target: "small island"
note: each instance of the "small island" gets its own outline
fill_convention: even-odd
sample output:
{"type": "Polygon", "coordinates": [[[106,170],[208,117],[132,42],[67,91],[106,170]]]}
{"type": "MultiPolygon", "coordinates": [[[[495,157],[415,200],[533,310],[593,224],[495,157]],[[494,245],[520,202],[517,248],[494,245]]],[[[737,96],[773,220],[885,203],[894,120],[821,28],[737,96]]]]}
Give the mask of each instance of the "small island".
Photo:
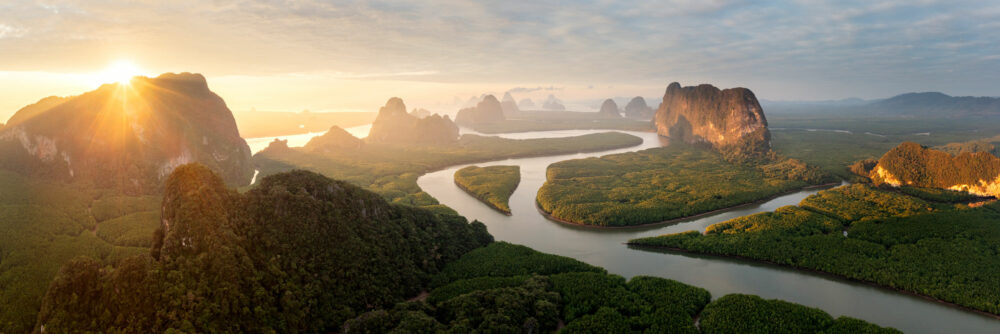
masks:
{"type": "Polygon", "coordinates": [[[768,161],[757,164],[741,164],[728,162],[720,153],[682,143],[677,143],[669,146],[594,158],[567,160],[550,165],[547,171],[547,180],[537,193],[537,205],[549,218],[560,222],[600,227],[625,227],[657,223],[694,216],[767,199],[780,194],[825,182],[823,176],[792,159],[768,161]]]}
{"type": "Polygon", "coordinates": [[[509,204],[509,198],[517,187],[520,181],[520,166],[490,166],[486,167],[470,166],[458,170],[454,175],[455,184],[468,193],[491,207],[508,215],[511,215],[509,204]]]}
{"type": "MultiPolygon", "coordinates": [[[[762,109],[751,91],[745,88],[720,89],[707,84],[683,88],[676,82],[669,85],[654,121],[658,134],[670,140],[670,146],[595,158],[562,161],[548,166],[546,183],[538,191],[537,204],[547,217],[558,222],[601,227],[625,227],[657,223],[699,215],[767,199],[785,192],[836,181],[816,167],[783,156],[771,150],[770,133],[762,109]]],[[[618,109],[612,101],[606,103],[608,112],[618,109]]]]}

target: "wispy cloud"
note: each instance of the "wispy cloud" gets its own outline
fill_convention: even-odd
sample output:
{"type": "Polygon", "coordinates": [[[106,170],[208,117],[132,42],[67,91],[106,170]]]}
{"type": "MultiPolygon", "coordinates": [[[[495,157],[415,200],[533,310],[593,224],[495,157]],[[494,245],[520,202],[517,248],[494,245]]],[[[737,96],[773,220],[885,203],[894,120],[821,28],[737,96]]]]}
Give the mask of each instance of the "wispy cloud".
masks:
{"type": "Polygon", "coordinates": [[[535,87],[515,87],[508,90],[508,92],[513,93],[528,93],[538,91],[554,91],[563,90],[565,87],[560,87],[550,86],[546,87],[540,86],[535,87]]]}
{"type": "Polygon", "coordinates": [[[887,94],[909,89],[918,90],[950,89],[956,93],[983,94],[1000,74],[1000,34],[995,33],[1000,16],[1000,3],[968,0],[942,1],[727,1],[720,0],[632,1],[527,1],[485,2],[469,0],[407,1],[277,1],[255,0],[229,1],[48,1],[15,0],[0,7],[0,70],[68,69],[101,66],[119,55],[131,55],[153,66],[177,70],[208,71],[222,75],[315,72],[346,78],[407,78],[418,80],[577,84],[643,84],[664,86],[674,80],[687,83],[712,82],[724,86],[749,86],[776,98],[887,94]],[[66,54],[75,55],[69,64],[66,54]]]}

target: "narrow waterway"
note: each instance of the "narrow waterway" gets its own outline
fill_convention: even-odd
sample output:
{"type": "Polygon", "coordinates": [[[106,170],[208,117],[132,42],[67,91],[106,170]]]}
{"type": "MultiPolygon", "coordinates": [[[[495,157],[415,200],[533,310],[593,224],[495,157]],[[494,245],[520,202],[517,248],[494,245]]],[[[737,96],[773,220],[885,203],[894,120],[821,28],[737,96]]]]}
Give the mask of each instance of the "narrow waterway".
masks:
{"type": "MultiPolygon", "coordinates": [[[[563,160],[634,151],[661,146],[664,142],[654,133],[621,131],[644,138],[643,145],[601,152],[503,160],[471,165],[517,165],[521,167],[521,183],[510,199],[511,217],[501,214],[470,196],[453,184],[454,171],[469,165],[460,165],[423,175],[417,181],[423,190],[469,219],[483,221],[496,239],[525,245],[544,252],[567,256],[605,268],[611,272],[626,277],[641,275],[665,277],[708,289],[715,298],[732,293],[744,293],[785,300],[821,309],[835,316],[845,315],[896,328],[908,333],[1000,333],[1000,320],[973,312],[966,311],[913,296],[846,280],[749,261],[627,247],[624,243],[633,238],[704,229],[711,224],[796,203],[820,189],[805,190],[781,196],[765,202],[724,211],[695,219],[683,220],[676,223],[630,229],[598,229],[567,225],[548,220],[539,213],[535,205],[537,191],[545,181],[545,170],[549,164],[563,160]]],[[[567,137],[607,131],[603,130],[562,130],[501,134],[497,136],[516,139],[567,137]]],[[[275,139],[287,139],[292,147],[305,145],[309,139],[323,133],[310,133],[301,135],[246,139],[255,154],[275,139]]],[[[359,138],[366,137],[370,124],[344,129],[359,138]]],[[[462,133],[480,134],[463,128],[462,133]]]]}
{"type": "MultiPolygon", "coordinates": [[[[468,165],[455,166],[421,176],[418,180],[419,186],[433,197],[469,219],[483,221],[496,239],[525,245],[544,252],[567,256],[608,269],[612,273],[624,276],[648,275],[668,278],[708,289],[715,298],[732,293],[756,294],[766,298],[776,298],[822,309],[835,316],[845,315],[896,328],[908,333],[1000,333],[1000,320],[908,295],[859,283],[759,263],[708,256],[701,256],[631,248],[624,244],[628,239],[694,230],[703,230],[709,225],[736,217],[772,210],[785,205],[794,205],[819,189],[805,190],[781,196],[765,202],[665,225],[631,229],[598,229],[567,225],[548,220],[539,213],[535,205],[535,195],[545,180],[545,171],[548,165],[558,161],[652,148],[662,144],[656,133],[626,132],[643,138],[645,143],[636,147],[593,153],[503,160],[472,165],[517,165],[521,167],[521,183],[510,199],[511,217],[499,213],[460,190],[453,182],[453,172],[468,165]]],[[[564,137],[603,131],[597,130],[575,130],[570,131],[521,133],[500,136],[512,138],[564,137]]]]}

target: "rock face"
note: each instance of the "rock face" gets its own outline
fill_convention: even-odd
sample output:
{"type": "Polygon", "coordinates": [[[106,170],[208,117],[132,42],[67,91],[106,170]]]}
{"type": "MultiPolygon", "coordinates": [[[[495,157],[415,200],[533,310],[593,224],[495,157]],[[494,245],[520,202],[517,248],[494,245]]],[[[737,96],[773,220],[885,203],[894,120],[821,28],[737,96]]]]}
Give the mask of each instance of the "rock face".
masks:
{"type": "Polygon", "coordinates": [[[622,116],[619,112],[617,104],[611,99],[606,99],[602,104],[600,109],[599,114],[617,118],[622,116]]]}
{"type": "MultiPolygon", "coordinates": [[[[314,137],[303,147],[310,152],[328,152],[344,150],[360,150],[364,143],[361,139],[357,138],[338,126],[333,126],[324,134],[320,136],[314,137]]],[[[287,141],[285,145],[287,148],[287,141]]]]}
{"type": "Polygon", "coordinates": [[[410,112],[410,116],[411,115],[418,118],[425,118],[433,114],[429,111],[429,110],[421,108],[415,108],[410,112]]]}
{"type": "Polygon", "coordinates": [[[155,78],[136,77],[128,84],[106,84],[95,90],[78,96],[46,98],[17,112],[0,133],[0,166],[25,173],[70,181],[87,180],[101,187],[115,187],[131,193],[154,193],[159,191],[167,176],[179,165],[194,162],[201,163],[220,175],[228,185],[237,186],[249,184],[253,174],[249,147],[239,133],[232,113],[221,98],[209,90],[205,78],[199,74],[183,73],[179,74],[167,73],[155,78]]]}
{"type": "Polygon", "coordinates": [[[385,106],[381,108],[371,128],[367,141],[373,143],[424,144],[445,144],[457,141],[459,134],[459,129],[449,117],[435,114],[421,119],[407,113],[405,104],[399,97],[393,97],[388,100],[385,106]]]}
{"type": "Polygon", "coordinates": [[[913,142],[905,142],[884,154],[869,174],[875,185],[884,184],[895,186],[903,185],[964,191],[981,196],[1000,197],[1000,158],[987,152],[963,153],[955,155],[925,147],[913,142]]]}
{"type": "Polygon", "coordinates": [[[547,98],[542,104],[543,109],[559,111],[564,111],[565,107],[554,95],[550,94],[547,98]]]}
{"type": "Polygon", "coordinates": [[[642,96],[637,96],[631,99],[624,109],[624,116],[631,118],[648,120],[654,117],[654,110],[648,106],[648,105],[642,96]]]}
{"type": "Polygon", "coordinates": [[[520,110],[515,100],[509,92],[506,92],[501,102],[501,106],[504,113],[505,117],[511,117],[515,115],[520,112],[520,110]]]}
{"type": "Polygon", "coordinates": [[[456,117],[456,122],[460,125],[469,126],[486,123],[498,122],[506,120],[503,108],[500,102],[492,95],[487,95],[474,108],[466,108],[459,111],[456,117]]]}
{"type": "Polygon", "coordinates": [[[681,87],[679,83],[674,82],[669,85],[654,120],[659,135],[690,143],[707,143],[720,150],[735,150],[741,153],[765,152],[770,150],[770,135],[765,117],[761,107],[754,94],[747,88],[733,88],[722,90],[706,83],[695,87],[681,87]]]}

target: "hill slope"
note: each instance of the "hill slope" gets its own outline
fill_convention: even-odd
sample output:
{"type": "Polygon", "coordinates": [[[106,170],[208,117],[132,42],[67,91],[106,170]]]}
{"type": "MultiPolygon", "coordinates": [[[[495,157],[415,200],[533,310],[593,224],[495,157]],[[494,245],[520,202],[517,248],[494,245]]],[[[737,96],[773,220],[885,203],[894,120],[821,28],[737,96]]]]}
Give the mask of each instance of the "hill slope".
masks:
{"type": "Polygon", "coordinates": [[[106,84],[96,90],[68,98],[48,98],[18,111],[0,133],[0,167],[53,179],[92,182],[99,186],[120,188],[137,193],[152,193],[158,191],[162,182],[174,168],[185,163],[199,162],[218,172],[227,183],[234,186],[248,184],[253,173],[249,148],[240,135],[231,112],[221,98],[209,90],[204,77],[199,74],[182,73],[176,74],[168,73],[155,78],[136,77],[128,84],[106,84]]]}

